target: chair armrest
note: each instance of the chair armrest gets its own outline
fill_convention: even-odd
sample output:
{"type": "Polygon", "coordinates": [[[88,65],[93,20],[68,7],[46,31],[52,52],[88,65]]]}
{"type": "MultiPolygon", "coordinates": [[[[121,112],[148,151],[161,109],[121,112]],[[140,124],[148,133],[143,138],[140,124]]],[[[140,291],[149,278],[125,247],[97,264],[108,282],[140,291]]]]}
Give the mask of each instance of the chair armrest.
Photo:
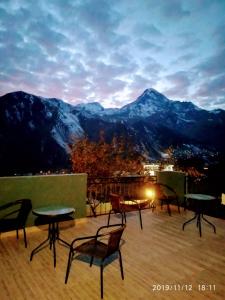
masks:
{"type": "Polygon", "coordinates": [[[125,227],[125,225],[119,224],[114,224],[107,226],[108,225],[100,227],[97,231],[95,235],[80,237],[77,238],[72,241],[70,247],[74,247],[75,242],[83,240],[96,239],[96,242],[99,237],[103,237],[109,235],[110,233],[111,232],[107,232],[100,234],[99,235],[100,230],[113,227],[120,227],[118,226],[123,227],[121,226],[125,227]]]}
{"type": "Polygon", "coordinates": [[[115,197],[120,199],[120,201],[124,201],[124,199],[122,195],[114,193],[110,193],[109,196],[110,198],[110,196],[115,197]]]}
{"type": "Polygon", "coordinates": [[[97,241],[97,237],[102,236],[100,235],[93,235],[91,236],[81,237],[74,239],[71,243],[70,247],[74,247],[75,242],[83,240],[94,239],[94,237],[97,241]]]}
{"type": "MultiPolygon", "coordinates": [[[[99,228],[97,231],[96,235],[99,235],[99,232],[103,229],[115,227],[125,227],[125,224],[122,225],[121,223],[117,223],[117,224],[106,225],[99,228]]],[[[104,234],[102,235],[107,235],[108,233],[104,234]]]]}
{"type": "Polygon", "coordinates": [[[0,210],[3,210],[8,208],[14,205],[16,203],[14,202],[9,202],[11,203],[7,203],[1,206],[0,205],[0,210]]]}
{"type": "MultiPolygon", "coordinates": [[[[178,198],[178,196],[175,190],[171,187],[166,184],[158,183],[163,187],[164,187],[168,190],[173,193],[176,198],[178,198]]],[[[167,196],[165,191],[165,196],[168,197],[168,194],[167,196]]]]}
{"type": "Polygon", "coordinates": [[[19,209],[14,211],[13,211],[2,216],[1,219],[3,219],[9,216],[14,215],[14,214],[19,212],[21,210],[19,209]]]}

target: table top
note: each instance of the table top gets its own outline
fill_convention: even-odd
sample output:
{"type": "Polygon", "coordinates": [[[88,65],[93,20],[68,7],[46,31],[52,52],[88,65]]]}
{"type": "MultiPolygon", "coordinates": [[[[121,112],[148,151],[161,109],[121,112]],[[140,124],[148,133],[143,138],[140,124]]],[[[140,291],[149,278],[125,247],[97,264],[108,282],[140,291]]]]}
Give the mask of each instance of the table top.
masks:
{"type": "Polygon", "coordinates": [[[122,202],[120,202],[121,207],[123,207],[124,204],[129,210],[129,208],[132,209],[142,209],[146,207],[150,203],[148,199],[133,199],[133,201],[131,200],[126,200],[122,202]]]}
{"type": "Polygon", "coordinates": [[[53,217],[66,215],[75,212],[75,209],[72,207],[68,207],[64,205],[47,205],[49,206],[45,206],[33,209],[32,212],[33,214],[38,216],[53,217]]]}
{"type": "Polygon", "coordinates": [[[147,203],[150,201],[147,199],[135,199],[131,200],[125,200],[120,203],[123,203],[131,205],[140,204],[147,203]]]}
{"type": "Polygon", "coordinates": [[[206,201],[204,200],[208,201],[207,200],[211,201],[209,200],[214,200],[217,198],[215,197],[210,195],[202,194],[193,194],[195,193],[191,194],[192,193],[188,194],[185,194],[185,197],[191,199],[195,200],[199,200],[202,201],[200,200],[206,201]]]}

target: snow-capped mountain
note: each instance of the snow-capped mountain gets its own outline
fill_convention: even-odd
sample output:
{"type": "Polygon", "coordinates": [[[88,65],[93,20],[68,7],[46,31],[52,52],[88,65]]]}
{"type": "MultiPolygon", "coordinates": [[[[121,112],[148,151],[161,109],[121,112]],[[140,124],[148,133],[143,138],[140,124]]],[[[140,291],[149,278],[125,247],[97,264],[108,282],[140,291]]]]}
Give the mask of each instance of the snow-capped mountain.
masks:
{"type": "MultiPolygon", "coordinates": [[[[164,132],[162,136],[164,140],[170,140],[171,134],[172,133],[179,137],[179,145],[182,140],[185,144],[185,140],[199,145],[224,151],[225,149],[225,142],[223,138],[225,131],[225,110],[207,111],[198,107],[191,102],[183,102],[170,100],[160,93],[153,89],[148,89],[135,101],[123,107],[120,111],[119,115],[127,119],[127,122],[135,127],[136,123],[144,125],[145,129],[151,133],[153,128],[157,128],[157,136],[161,136],[158,131],[162,131],[164,132]],[[170,133],[166,132],[170,129],[170,133]]],[[[138,136],[142,135],[139,131],[138,136]]]]}
{"type": "Polygon", "coordinates": [[[199,155],[219,151],[225,152],[225,142],[223,137],[225,132],[225,111],[221,110],[208,111],[201,109],[190,102],[172,101],[153,89],[148,89],[133,102],[119,109],[107,109],[95,102],[73,106],[58,99],[49,99],[32,95],[22,92],[10,93],[0,97],[0,152],[1,174],[7,174],[31,172],[37,172],[41,170],[67,168],[70,164],[70,146],[76,137],[87,136],[93,140],[97,140],[102,129],[105,133],[105,138],[110,141],[113,136],[127,136],[132,140],[138,150],[145,153],[151,158],[160,158],[170,145],[186,153],[193,151],[199,155]]]}
{"type": "Polygon", "coordinates": [[[142,118],[148,117],[155,114],[155,113],[159,113],[166,110],[167,109],[169,109],[171,100],[170,102],[166,97],[155,90],[153,89],[146,89],[143,94],[137,98],[134,102],[130,103],[122,108],[120,112],[120,113],[125,115],[129,117],[130,118],[137,118],[144,117],[142,118]]]}
{"type": "Polygon", "coordinates": [[[0,98],[0,161],[2,170],[2,174],[12,173],[22,172],[20,173],[29,172],[45,169],[51,169],[53,165],[55,169],[62,168],[69,164],[69,144],[73,143],[75,137],[82,136],[84,132],[76,115],[72,111],[74,107],[58,99],[47,99],[22,92],[15,92],[7,95],[0,98]]]}
{"type": "Polygon", "coordinates": [[[105,108],[100,104],[97,102],[91,102],[89,103],[83,104],[79,104],[75,106],[73,111],[76,113],[80,114],[85,115],[88,117],[95,116],[106,116],[115,114],[120,110],[117,108],[105,108]]]}
{"type": "MultiPolygon", "coordinates": [[[[225,111],[221,110],[209,111],[199,108],[191,102],[185,102],[170,100],[160,93],[153,89],[147,89],[133,102],[116,111],[111,116],[104,116],[104,110],[97,116],[103,121],[118,123],[119,122],[129,129],[129,133],[142,150],[147,149],[151,156],[158,157],[166,147],[187,144],[197,145],[197,148],[205,148],[214,151],[225,151],[225,142],[223,138],[225,131],[225,111]]],[[[93,121],[96,117],[90,114],[88,118],[85,118],[85,123],[93,121]]],[[[79,117],[82,121],[82,116],[79,117]]]]}

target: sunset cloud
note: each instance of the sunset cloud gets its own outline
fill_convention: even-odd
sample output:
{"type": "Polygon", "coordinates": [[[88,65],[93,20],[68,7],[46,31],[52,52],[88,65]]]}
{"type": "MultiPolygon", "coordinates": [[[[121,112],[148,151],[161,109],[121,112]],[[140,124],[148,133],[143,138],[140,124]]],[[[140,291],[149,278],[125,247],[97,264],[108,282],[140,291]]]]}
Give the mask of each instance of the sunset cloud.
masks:
{"type": "Polygon", "coordinates": [[[118,1],[98,0],[49,0],[29,1],[1,0],[0,8],[0,95],[17,90],[21,90],[46,97],[56,97],[74,104],[82,102],[99,101],[105,106],[122,106],[135,99],[147,88],[153,87],[172,99],[190,100],[205,108],[225,108],[225,45],[225,1],[220,1],[148,0],[124,0],[118,1]]]}

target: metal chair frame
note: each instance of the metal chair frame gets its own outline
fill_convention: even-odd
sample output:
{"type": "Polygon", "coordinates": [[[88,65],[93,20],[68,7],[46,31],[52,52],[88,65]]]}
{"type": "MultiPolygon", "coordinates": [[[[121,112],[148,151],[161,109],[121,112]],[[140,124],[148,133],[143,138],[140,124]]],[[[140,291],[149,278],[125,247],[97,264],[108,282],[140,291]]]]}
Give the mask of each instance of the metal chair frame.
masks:
{"type": "Polygon", "coordinates": [[[126,226],[122,224],[114,224],[107,226],[103,226],[98,229],[95,235],[83,237],[75,238],[70,245],[70,250],[68,260],[66,273],[65,280],[65,284],[67,283],[72,263],[75,257],[75,254],[79,253],[84,254],[90,256],[90,267],[92,266],[94,258],[100,259],[100,280],[101,298],[103,298],[103,272],[105,265],[106,259],[115,253],[118,253],[119,255],[120,270],[122,279],[124,280],[124,274],[123,270],[122,257],[120,249],[120,243],[121,237],[126,226]],[[105,237],[109,236],[108,243],[104,243],[99,240],[99,238],[105,237]],[[101,233],[102,230],[107,229],[115,227],[119,227],[118,228],[105,233],[101,233]],[[84,241],[87,240],[87,241],[78,245],[76,244],[80,241],[84,241]],[[106,251],[98,251],[100,247],[101,249],[106,251]]]}
{"type": "Polygon", "coordinates": [[[167,210],[169,215],[171,216],[171,212],[170,205],[171,201],[174,200],[177,202],[178,210],[179,214],[180,212],[180,205],[176,191],[171,187],[165,184],[159,183],[154,183],[152,186],[152,188],[156,190],[156,199],[160,201],[161,203],[161,210],[164,204],[164,202],[167,206],[167,210]],[[171,195],[168,195],[164,190],[170,191],[171,195]],[[161,193],[161,197],[160,195],[161,193]]]}
{"type": "Polygon", "coordinates": [[[0,232],[4,232],[12,230],[16,230],[16,234],[17,240],[19,237],[19,229],[23,229],[24,241],[25,246],[27,249],[27,240],[25,227],[27,218],[32,208],[31,200],[29,199],[18,199],[20,200],[13,201],[5,204],[0,207],[0,211],[8,210],[10,211],[0,218],[0,232]]]}
{"type": "Polygon", "coordinates": [[[127,212],[138,211],[140,224],[141,229],[143,229],[143,225],[142,220],[141,210],[145,207],[149,206],[149,202],[147,199],[145,203],[141,204],[135,200],[129,200],[130,204],[125,202],[122,196],[121,196],[117,194],[110,194],[109,197],[112,207],[108,215],[108,223],[107,223],[109,226],[111,214],[113,211],[116,215],[116,213],[120,213],[122,218],[122,224],[126,223],[126,214],[127,212]]]}

